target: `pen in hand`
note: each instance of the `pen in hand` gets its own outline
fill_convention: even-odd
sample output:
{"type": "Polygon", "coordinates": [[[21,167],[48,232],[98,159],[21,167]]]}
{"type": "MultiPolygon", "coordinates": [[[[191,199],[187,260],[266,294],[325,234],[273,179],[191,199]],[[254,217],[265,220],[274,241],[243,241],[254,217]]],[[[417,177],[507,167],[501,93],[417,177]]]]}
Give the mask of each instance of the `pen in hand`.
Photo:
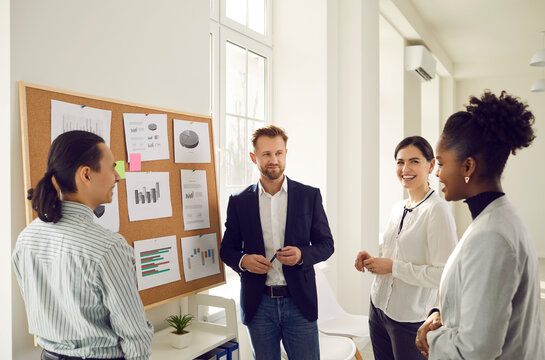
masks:
{"type": "MultiPolygon", "coordinates": [[[[275,253],[273,257],[271,258],[270,262],[272,263],[276,258],[277,254],[275,253]]],[[[277,251],[277,252],[282,250],[282,248],[279,248],[277,251]]]]}

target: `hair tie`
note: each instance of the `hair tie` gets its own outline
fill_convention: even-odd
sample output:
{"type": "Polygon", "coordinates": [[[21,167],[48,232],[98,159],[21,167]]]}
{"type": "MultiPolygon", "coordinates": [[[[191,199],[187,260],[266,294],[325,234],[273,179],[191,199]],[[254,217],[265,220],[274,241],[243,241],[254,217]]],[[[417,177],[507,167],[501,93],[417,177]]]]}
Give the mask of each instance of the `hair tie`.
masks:
{"type": "Polygon", "coordinates": [[[53,173],[50,171],[46,171],[44,174],[44,178],[49,178],[50,180],[53,176],[53,173]]]}

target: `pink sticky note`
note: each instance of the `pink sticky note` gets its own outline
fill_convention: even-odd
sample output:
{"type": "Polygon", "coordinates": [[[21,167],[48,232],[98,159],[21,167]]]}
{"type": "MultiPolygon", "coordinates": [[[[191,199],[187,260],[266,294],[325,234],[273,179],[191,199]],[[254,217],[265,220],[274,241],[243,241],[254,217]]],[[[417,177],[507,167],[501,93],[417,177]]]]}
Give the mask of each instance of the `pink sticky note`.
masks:
{"type": "Polygon", "coordinates": [[[129,157],[129,171],[140,171],[141,169],[141,154],[139,153],[131,153],[129,157]]]}

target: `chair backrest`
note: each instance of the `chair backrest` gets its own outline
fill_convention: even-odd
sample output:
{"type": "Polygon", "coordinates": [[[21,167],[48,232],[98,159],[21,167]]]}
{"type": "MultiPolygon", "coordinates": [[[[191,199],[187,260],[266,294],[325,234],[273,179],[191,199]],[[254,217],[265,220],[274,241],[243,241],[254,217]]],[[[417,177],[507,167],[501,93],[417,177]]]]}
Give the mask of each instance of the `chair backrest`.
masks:
{"type": "Polygon", "coordinates": [[[318,321],[324,321],[341,316],[346,315],[346,313],[340,305],[337,300],[336,296],[325,275],[319,268],[315,266],[316,280],[318,303],[318,321]]]}
{"type": "MultiPolygon", "coordinates": [[[[352,339],[340,336],[330,336],[319,332],[320,360],[349,360],[353,359],[357,349],[356,345],[352,339]]],[[[281,343],[281,358],[285,360],[289,360],[282,342],[281,343]]]]}

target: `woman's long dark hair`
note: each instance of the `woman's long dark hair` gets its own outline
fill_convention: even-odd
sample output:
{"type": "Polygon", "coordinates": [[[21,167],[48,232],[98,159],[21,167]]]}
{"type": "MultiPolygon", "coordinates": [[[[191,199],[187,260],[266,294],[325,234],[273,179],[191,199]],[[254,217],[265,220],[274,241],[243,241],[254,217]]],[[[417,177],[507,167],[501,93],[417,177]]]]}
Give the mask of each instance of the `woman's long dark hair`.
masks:
{"type": "Polygon", "coordinates": [[[418,148],[421,152],[426,160],[429,162],[434,158],[434,154],[433,149],[429,143],[426,139],[420,136],[411,136],[403,139],[396,147],[394,153],[394,159],[397,159],[397,155],[400,150],[405,148],[408,146],[412,145],[418,148]]]}
{"type": "Polygon", "coordinates": [[[76,193],[77,189],[75,181],[75,175],[77,170],[82,166],[88,166],[94,171],[100,171],[100,161],[103,154],[97,144],[105,142],[101,137],[92,133],[84,131],[69,131],[58,136],[53,142],[48,153],[47,164],[47,170],[43,177],[38,183],[34,189],[29,189],[27,198],[32,201],[32,208],[37,212],[40,219],[46,222],[58,222],[62,217],[62,204],[53,182],[53,176],[62,193],[76,193]]]}

